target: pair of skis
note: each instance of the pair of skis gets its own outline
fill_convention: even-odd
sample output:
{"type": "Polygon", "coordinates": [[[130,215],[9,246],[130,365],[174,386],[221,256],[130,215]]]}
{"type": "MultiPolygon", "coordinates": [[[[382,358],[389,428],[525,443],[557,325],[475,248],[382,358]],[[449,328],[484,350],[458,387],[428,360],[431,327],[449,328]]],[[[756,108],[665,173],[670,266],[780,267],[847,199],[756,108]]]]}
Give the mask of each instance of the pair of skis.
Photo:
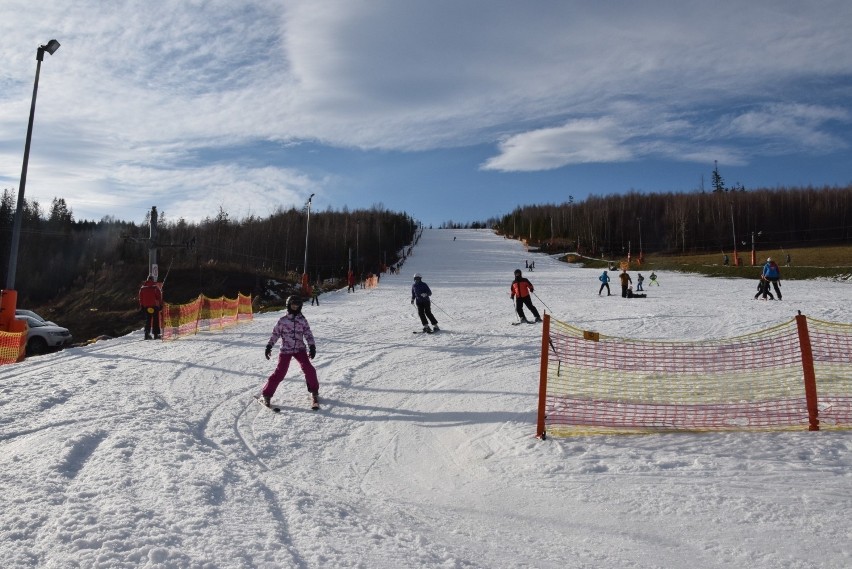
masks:
{"type": "MultiPolygon", "coordinates": [[[[262,396],[256,396],[256,395],[252,397],[262,406],[270,410],[275,413],[280,413],[282,409],[278,406],[275,406],[271,404],[266,404],[262,396]]],[[[312,398],[311,401],[311,409],[315,411],[320,409],[318,402],[312,398]]]]}
{"type": "Polygon", "coordinates": [[[433,329],[431,328],[415,331],[413,331],[413,334],[425,334],[423,333],[430,334],[435,333],[440,331],[441,330],[437,327],[433,329]]]}

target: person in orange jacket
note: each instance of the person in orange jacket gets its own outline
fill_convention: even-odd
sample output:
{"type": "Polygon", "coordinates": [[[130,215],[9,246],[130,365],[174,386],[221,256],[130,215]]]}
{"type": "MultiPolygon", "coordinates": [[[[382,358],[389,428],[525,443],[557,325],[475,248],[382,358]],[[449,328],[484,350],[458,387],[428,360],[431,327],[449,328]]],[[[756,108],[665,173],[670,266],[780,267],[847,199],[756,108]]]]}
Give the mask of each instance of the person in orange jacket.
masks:
{"type": "Polygon", "coordinates": [[[628,286],[632,284],[632,279],[624,268],[619,276],[621,284],[622,292],[622,298],[628,298],[628,286]]]}
{"type": "Polygon", "coordinates": [[[146,340],[152,339],[151,333],[153,330],[153,338],[158,340],[161,336],[160,323],[160,312],[162,308],[163,301],[161,288],[152,275],[148,275],[147,279],[141,286],[138,295],[139,306],[145,317],[145,322],[144,331],[146,340]]]}
{"type": "Polygon", "coordinates": [[[527,278],[523,277],[520,268],[514,271],[515,278],[511,285],[510,294],[510,298],[514,300],[516,305],[516,311],[520,318],[520,322],[529,322],[526,318],[523,310],[523,306],[527,306],[534,317],[536,322],[541,322],[542,320],[539,313],[531,301],[530,295],[534,290],[534,286],[527,278]]]}

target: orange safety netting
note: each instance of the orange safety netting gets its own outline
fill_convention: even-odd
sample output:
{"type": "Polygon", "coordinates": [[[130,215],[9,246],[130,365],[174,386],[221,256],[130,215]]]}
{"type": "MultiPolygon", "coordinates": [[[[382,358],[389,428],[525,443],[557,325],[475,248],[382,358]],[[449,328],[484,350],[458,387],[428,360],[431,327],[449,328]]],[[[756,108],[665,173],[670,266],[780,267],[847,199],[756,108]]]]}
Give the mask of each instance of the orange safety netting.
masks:
{"type": "Polygon", "coordinates": [[[802,316],[764,331],[729,339],[685,342],[632,340],[585,331],[547,317],[543,335],[538,435],[551,434],[637,433],[654,432],[852,428],[852,325],[809,320],[802,316]]]}
{"type": "Polygon", "coordinates": [[[25,352],[27,332],[8,332],[0,331],[0,365],[14,363],[22,359],[25,352]]]}
{"type": "Polygon", "coordinates": [[[179,305],[165,304],[161,313],[162,319],[162,336],[163,340],[169,340],[203,331],[219,330],[253,318],[251,297],[240,294],[236,299],[228,299],[223,297],[211,298],[201,295],[195,300],[187,304],[179,305]]]}

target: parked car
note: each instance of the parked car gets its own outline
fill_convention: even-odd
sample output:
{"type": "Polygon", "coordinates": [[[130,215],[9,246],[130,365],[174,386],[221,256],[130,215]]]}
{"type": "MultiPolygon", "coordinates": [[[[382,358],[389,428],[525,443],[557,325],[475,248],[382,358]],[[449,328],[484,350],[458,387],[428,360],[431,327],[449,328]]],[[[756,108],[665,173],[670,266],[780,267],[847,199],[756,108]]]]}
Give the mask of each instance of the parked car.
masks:
{"type": "Polygon", "coordinates": [[[21,316],[28,316],[45,323],[54,324],[54,323],[44,318],[38,314],[30,310],[22,309],[16,309],[16,317],[21,316]]]}
{"type": "Polygon", "coordinates": [[[41,320],[34,316],[16,314],[16,319],[26,321],[28,328],[26,351],[27,355],[42,354],[53,348],[61,348],[70,344],[72,340],[72,336],[69,330],[65,328],[48,321],[41,320]]]}

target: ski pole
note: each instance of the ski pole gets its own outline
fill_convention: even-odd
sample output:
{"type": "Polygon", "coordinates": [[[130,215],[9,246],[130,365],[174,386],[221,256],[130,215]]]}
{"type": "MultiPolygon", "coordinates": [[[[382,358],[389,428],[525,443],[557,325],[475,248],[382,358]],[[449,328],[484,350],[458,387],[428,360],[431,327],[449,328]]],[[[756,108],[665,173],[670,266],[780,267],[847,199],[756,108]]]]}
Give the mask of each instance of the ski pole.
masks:
{"type": "Polygon", "coordinates": [[[516,322],[520,323],[521,322],[521,318],[517,311],[517,307],[516,303],[514,299],[511,299],[510,302],[512,302],[513,310],[514,314],[516,318],[516,322]]]}
{"type": "Polygon", "coordinates": [[[174,257],[171,258],[169,266],[167,272],[161,284],[164,285],[166,280],[168,277],[172,264],[174,260],[174,257]]]}
{"type": "Polygon", "coordinates": [[[533,291],[531,291],[534,296],[544,305],[545,309],[551,313],[552,314],[553,312],[541,298],[533,291]]]}
{"type": "Polygon", "coordinates": [[[431,301],[431,305],[432,304],[438,308],[440,310],[452,320],[454,320],[455,319],[451,316],[433,301],[431,301]]]}

